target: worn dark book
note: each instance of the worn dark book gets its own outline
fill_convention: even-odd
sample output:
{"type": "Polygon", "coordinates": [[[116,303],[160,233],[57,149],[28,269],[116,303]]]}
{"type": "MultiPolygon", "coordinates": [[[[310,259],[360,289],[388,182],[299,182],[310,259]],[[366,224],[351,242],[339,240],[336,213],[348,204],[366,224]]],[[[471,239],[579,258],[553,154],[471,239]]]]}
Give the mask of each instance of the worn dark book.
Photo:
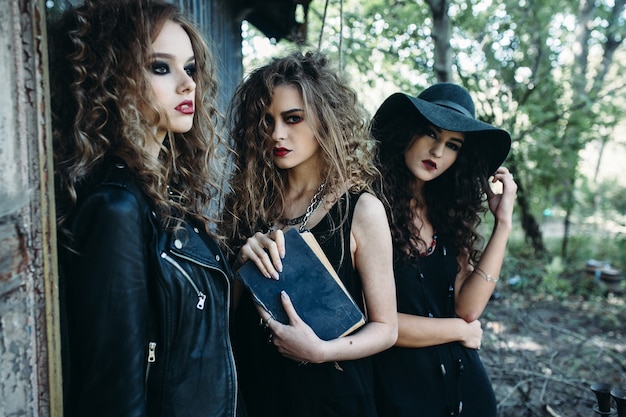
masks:
{"type": "Polygon", "coordinates": [[[279,280],[269,279],[263,276],[254,263],[246,262],[237,272],[238,277],[250,291],[258,304],[271,314],[274,319],[284,324],[288,324],[288,318],[281,301],[280,294],[283,290],[289,295],[297,313],[314,331],[322,340],[329,340],[349,334],[365,323],[364,315],[346,290],[315,238],[310,232],[299,233],[296,229],[291,229],[285,233],[286,256],[282,260],[283,270],[279,275],[279,280]]]}

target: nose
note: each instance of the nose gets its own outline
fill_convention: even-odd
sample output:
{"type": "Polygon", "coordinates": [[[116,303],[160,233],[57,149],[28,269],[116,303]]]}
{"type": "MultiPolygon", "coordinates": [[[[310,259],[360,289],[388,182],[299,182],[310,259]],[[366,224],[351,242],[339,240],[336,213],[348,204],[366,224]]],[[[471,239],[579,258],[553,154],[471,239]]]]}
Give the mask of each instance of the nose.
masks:
{"type": "Polygon", "coordinates": [[[274,141],[278,141],[286,139],[285,138],[285,133],[284,124],[279,120],[274,122],[272,127],[271,136],[274,141]]]}
{"type": "Polygon", "coordinates": [[[181,93],[189,93],[195,91],[196,86],[195,82],[191,76],[187,74],[187,72],[183,70],[180,76],[180,79],[178,85],[178,92],[181,93]]]}
{"type": "Polygon", "coordinates": [[[441,141],[436,141],[432,146],[430,150],[430,153],[433,157],[440,158],[444,155],[443,154],[445,148],[445,144],[441,141]]]}

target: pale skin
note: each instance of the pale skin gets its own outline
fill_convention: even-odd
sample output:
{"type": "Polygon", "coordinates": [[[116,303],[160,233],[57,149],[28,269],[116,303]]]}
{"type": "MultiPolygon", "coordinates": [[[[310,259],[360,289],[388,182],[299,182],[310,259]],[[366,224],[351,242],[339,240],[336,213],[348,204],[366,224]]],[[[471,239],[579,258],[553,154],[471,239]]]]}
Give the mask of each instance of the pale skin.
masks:
{"type": "MultiPolygon", "coordinates": [[[[282,295],[282,301],[289,318],[289,324],[285,325],[269,318],[269,314],[258,306],[259,314],[273,335],[273,343],[281,354],[295,361],[317,363],[356,359],[372,355],[393,345],[397,337],[397,321],[395,291],[392,262],[392,242],[385,211],[381,202],[373,195],[364,193],[355,206],[350,239],[350,259],[361,275],[364,299],[367,307],[367,322],[356,334],[328,341],[321,340],[297,314],[287,294],[282,295]]],[[[284,85],[276,88],[268,113],[270,118],[272,131],[270,147],[275,150],[274,159],[276,166],[287,171],[288,181],[286,196],[287,217],[296,217],[303,214],[322,180],[320,169],[320,148],[306,119],[306,114],[299,91],[292,86],[284,85]]],[[[281,259],[289,248],[285,247],[283,231],[288,227],[283,227],[265,234],[259,232],[247,240],[238,255],[238,262],[253,261],[269,279],[276,279],[282,268],[281,259]]],[[[307,224],[309,230],[321,220],[340,196],[338,192],[326,196],[324,203],[311,217],[307,224]]]]}
{"type": "Polygon", "coordinates": [[[155,134],[157,142],[150,148],[150,152],[155,158],[159,155],[162,144],[168,131],[179,133],[189,132],[193,124],[196,84],[193,78],[195,71],[195,58],[190,38],[180,25],[171,21],[166,21],[152,45],[151,63],[151,76],[150,80],[153,94],[157,105],[167,117],[162,119],[155,127],[155,134]]]}
{"type": "MultiPolygon", "coordinates": [[[[455,308],[458,318],[434,318],[398,313],[398,335],[397,346],[419,348],[453,342],[458,342],[467,348],[480,349],[483,332],[479,318],[483,312],[497,284],[486,279],[469,264],[466,254],[460,254],[457,260],[461,268],[455,279],[455,308]]],[[[464,141],[465,134],[432,128],[430,134],[415,138],[405,153],[405,162],[415,177],[414,188],[417,198],[422,198],[423,184],[439,176],[453,164],[464,141]]],[[[486,187],[489,208],[495,219],[494,228],[478,265],[481,271],[495,279],[499,275],[512,225],[512,216],[517,186],[508,170],[504,167],[499,167],[491,179],[491,183],[501,183],[503,192],[495,194],[490,187],[486,187]]],[[[420,238],[429,243],[434,231],[424,211],[418,211],[416,223],[420,228],[420,238]]]]}

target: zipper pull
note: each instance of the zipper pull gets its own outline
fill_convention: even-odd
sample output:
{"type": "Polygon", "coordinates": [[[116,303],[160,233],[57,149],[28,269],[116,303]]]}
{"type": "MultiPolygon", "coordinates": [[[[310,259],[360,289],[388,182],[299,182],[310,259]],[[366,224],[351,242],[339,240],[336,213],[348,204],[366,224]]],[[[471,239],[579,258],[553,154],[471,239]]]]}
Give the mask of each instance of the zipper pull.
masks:
{"type": "Polygon", "coordinates": [[[205,304],[206,296],[204,293],[200,292],[198,292],[198,302],[196,306],[197,309],[202,310],[204,309],[205,304]]]}
{"type": "Polygon", "coordinates": [[[149,342],[148,359],[148,363],[152,363],[156,361],[156,342],[149,342]]]}

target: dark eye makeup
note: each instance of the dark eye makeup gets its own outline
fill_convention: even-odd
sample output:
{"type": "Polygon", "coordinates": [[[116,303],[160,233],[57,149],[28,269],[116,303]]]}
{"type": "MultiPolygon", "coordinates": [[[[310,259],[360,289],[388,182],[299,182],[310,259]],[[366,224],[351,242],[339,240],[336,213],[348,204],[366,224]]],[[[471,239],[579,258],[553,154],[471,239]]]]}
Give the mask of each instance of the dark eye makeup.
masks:
{"type": "Polygon", "coordinates": [[[159,75],[163,75],[169,73],[170,69],[168,64],[162,61],[154,61],[151,65],[151,70],[154,74],[159,75]]]}
{"type": "MultiPolygon", "coordinates": [[[[156,60],[151,63],[151,70],[153,74],[159,75],[163,75],[171,73],[169,64],[163,61],[156,60]]],[[[193,77],[197,72],[197,68],[195,63],[190,63],[184,67],[184,71],[189,77],[193,77]]]]}

